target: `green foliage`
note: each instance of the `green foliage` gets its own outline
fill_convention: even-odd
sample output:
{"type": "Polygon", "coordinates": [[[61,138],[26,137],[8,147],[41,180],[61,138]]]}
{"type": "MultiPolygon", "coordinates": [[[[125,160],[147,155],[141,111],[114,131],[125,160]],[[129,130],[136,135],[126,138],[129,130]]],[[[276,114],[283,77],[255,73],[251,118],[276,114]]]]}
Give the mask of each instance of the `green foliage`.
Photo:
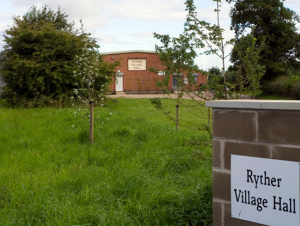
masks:
{"type": "MultiPolygon", "coordinates": [[[[215,11],[217,14],[218,24],[211,24],[205,21],[202,21],[198,19],[195,5],[193,0],[186,0],[186,11],[188,12],[186,22],[184,26],[184,33],[179,36],[181,37],[172,39],[167,35],[159,35],[155,33],[154,37],[160,40],[164,44],[160,47],[156,46],[156,51],[160,53],[160,58],[166,68],[166,74],[176,74],[178,75],[183,72],[187,71],[188,77],[192,78],[191,73],[199,71],[194,62],[194,58],[197,56],[196,49],[206,47],[209,49],[199,54],[214,54],[220,58],[223,64],[222,73],[222,77],[226,85],[225,66],[225,60],[229,55],[225,56],[225,47],[233,43],[233,40],[225,42],[224,39],[224,30],[220,26],[219,15],[220,7],[220,0],[214,0],[217,4],[215,11]],[[169,47],[172,42],[173,46],[169,47]]],[[[167,76],[165,85],[169,84],[167,76]]],[[[185,87],[184,83],[181,80],[181,86],[185,87]]],[[[227,89],[223,89],[223,93],[227,93],[227,89]]],[[[188,91],[192,91],[189,88],[188,91]]]]}
{"type": "MultiPolygon", "coordinates": [[[[177,96],[174,100],[177,110],[176,116],[172,116],[169,111],[165,111],[163,105],[159,99],[154,99],[150,102],[158,109],[162,111],[168,118],[176,123],[176,127],[178,130],[179,126],[187,126],[179,122],[179,112],[180,106],[184,108],[190,107],[183,104],[180,99],[185,93],[189,95],[192,94],[197,97],[203,97],[201,88],[196,89],[195,84],[195,80],[193,74],[194,73],[200,72],[199,67],[195,64],[194,60],[197,55],[195,48],[195,44],[191,41],[189,36],[185,34],[181,34],[178,38],[172,38],[168,35],[160,35],[154,32],[154,37],[160,40],[162,44],[161,46],[156,45],[156,50],[159,54],[160,60],[164,69],[165,76],[164,76],[163,80],[158,82],[158,85],[164,88],[165,93],[169,94],[169,90],[167,88],[169,84],[170,78],[172,75],[173,80],[176,80],[177,86],[177,96]]],[[[192,112],[194,111],[193,107],[203,105],[202,101],[196,101],[193,97],[194,102],[190,111],[192,112]]],[[[154,68],[150,68],[150,72],[157,72],[158,70],[154,68]]],[[[206,127],[191,127],[194,129],[203,129],[206,127]]],[[[205,74],[203,70],[201,74],[205,74]]]]}
{"type": "MultiPolygon", "coordinates": [[[[159,54],[163,66],[166,74],[163,81],[158,84],[165,87],[169,84],[170,74],[177,81],[178,93],[176,103],[177,111],[176,118],[171,118],[167,111],[164,111],[162,105],[156,101],[151,102],[166,115],[170,119],[177,122],[177,129],[179,122],[179,114],[180,98],[185,94],[189,95],[195,102],[192,106],[202,105],[201,101],[196,101],[194,97],[198,97],[205,100],[207,98],[204,92],[207,87],[212,88],[217,92],[216,98],[228,98],[227,92],[231,89],[231,85],[226,83],[225,68],[225,60],[228,56],[225,55],[225,46],[231,44],[233,41],[225,42],[223,36],[224,30],[220,26],[219,14],[220,8],[220,0],[214,0],[217,4],[215,11],[217,13],[218,25],[212,25],[206,21],[202,21],[198,19],[195,5],[193,0],[186,0],[186,11],[188,12],[186,22],[184,26],[184,32],[177,38],[172,38],[168,35],[160,35],[154,32],[154,37],[160,40],[162,44],[161,46],[156,46],[156,50],[159,54]],[[202,86],[196,90],[194,86],[194,79],[192,74],[200,71],[194,61],[195,57],[197,56],[196,49],[203,48],[206,46],[209,50],[202,52],[205,54],[214,54],[220,58],[223,64],[222,73],[222,77],[224,80],[224,85],[219,84],[218,78],[212,75],[209,86],[202,86]],[[187,77],[188,84],[184,81],[187,77]]],[[[210,134],[208,126],[199,128],[206,128],[210,134]]],[[[152,72],[158,72],[154,69],[151,69],[152,72]]],[[[201,74],[206,74],[203,70],[201,74]]],[[[182,106],[186,108],[191,106],[182,106]]]]}
{"type": "Polygon", "coordinates": [[[226,81],[229,83],[234,84],[238,84],[238,77],[240,76],[236,70],[235,71],[231,65],[226,72],[226,81]]]}
{"type": "Polygon", "coordinates": [[[226,86],[224,83],[224,76],[222,75],[222,71],[217,67],[213,67],[209,69],[208,74],[209,75],[208,80],[208,89],[213,91],[215,96],[214,95],[214,99],[224,99],[225,91],[226,90],[227,97],[233,98],[233,99],[237,98],[241,95],[244,90],[244,83],[245,83],[242,78],[238,71],[232,70],[232,69],[226,72],[226,86]]]}
{"type": "Polygon", "coordinates": [[[82,24],[81,31],[81,35],[85,44],[80,53],[80,55],[76,55],[75,58],[76,68],[73,72],[73,76],[77,78],[78,83],[76,84],[79,88],[74,88],[74,96],[71,97],[73,100],[75,95],[75,100],[76,106],[79,106],[78,115],[87,116],[86,118],[89,119],[90,137],[90,142],[93,143],[93,139],[94,109],[94,104],[102,106],[104,105],[105,98],[105,94],[107,90],[108,85],[112,80],[112,78],[115,74],[115,67],[120,64],[120,62],[110,63],[105,62],[102,57],[98,51],[98,47],[97,43],[95,39],[87,36],[84,32],[82,24]],[[82,108],[84,108],[82,112],[79,111],[82,108]],[[90,112],[87,114],[88,110],[90,112]]]}
{"type": "MultiPolygon", "coordinates": [[[[96,133],[95,145],[91,145],[85,141],[88,134],[84,133],[77,133],[79,128],[70,126],[75,124],[75,119],[72,115],[73,109],[38,108],[34,109],[13,109],[1,107],[0,128],[2,132],[0,139],[0,161],[1,167],[0,176],[1,180],[0,191],[0,225],[45,225],[49,226],[82,225],[196,225],[204,226],[212,225],[212,162],[211,145],[202,145],[210,139],[201,133],[184,129],[180,131],[175,131],[170,122],[161,117],[157,117],[157,111],[144,99],[139,100],[131,99],[119,99],[117,105],[108,103],[115,113],[114,120],[102,125],[100,121],[94,125],[99,128],[96,133]]],[[[98,117],[104,121],[111,109],[102,108],[98,117]]],[[[195,123],[195,118],[189,116],[190,123],[195,123]]],[[[170,100],[162,100],[167,102],[171,105],[170,100]]]]}
{"type": "MultiPolygon", "coordinates": [[[[194,60],[197,55],[194,49],[194,44],[190,42],[190,38],[182,34],[177,38],[172,38],[168,35],[161,35],[154,32],[154,37],[161,41],[162,46],[156,45],[155,48],[159,54],[160,60],[165,69],[164,70],[165,75],[163,80],[160,85],[166,87],[168,86],[171,75],[186,75],[189,81],[191,81],[194,79],[192,74],[199,71],[199,67],[195,64],[194,60]]],[[[186,86],[183,81],[181,76],[178,76],[177,83],[179,87],[178,91],[186,86]]],[[[152,73],[157,71],[157,69],[151,68],[152,73]]],[[[193,82],[190,82],[189,85],[193,85],[193,82]]],[[[185,88],[190,88],[189,86],[185,88]]]]}
{"type": "Polygon", "coordinates": [[[281,76],[279,77],[275,80],[266,84],[263,88],[263,92],[266,94],[279,95],[277,96],[289,97],[293,99],[300,100],[300,76],[298,75],[291,75],[289,76],[281,76]]]}
{"type": "MultiPolygon", "coordinates": [[[[4,68],[3,67],[4,62],[7,60],[6,51],[4,50],[0,52],[0,69],[4,68]]],[[[1,75],[0,77],[1,79],[1,75]]]]}
{"type": "Polygon", "coordinates": [[[1,51],[0,54],[0,98],[1,100],[1,95],[3,88],[4,85],[3,80],[1,74],[1,69],[3,66],[3,64],[6,58],[5,51],[1,51]]]}
{"type": "Polygon", "coordinates": [[[223,99],[224,97],[224,86],[225,88],[224,81],[224,76],[222,75],[222,71],[217,67],[213,67],[208,70],[208,82],[207,86],[209,90],[213,90],[215,95],[215,99],[223,99]]]}
{"type": "Polygon", "coordinates": [[[67,23],[67,15],[59,9],[55,12],[45,5],[41,10],[34,6],[23,17],[17,16],[13,18],[14,25],[5,31],[4,39],[5,45],[5,53],[6,57],[1,70],[2,79],[6,85],[3,95],[9,102],[15,105],[35,106],[54,103],[67,104],[69,98],[72,93],[77,81],[73,74],[75,67],[75,55],[79,54],[84,44],[84,36],[79,36],[72,23],[67,23]]]}
{"type": "MultiPolygon", "coordinates": [[[[254,37],[257,39],[257,46],[261,45],[264,41],[266,46],[264,47],[260,53],[261,58],[259,60],[259,64],[265,66],[266,72],[263,78],[265,80],[271,80],[282,74],[286,74],[286,70],[295,63],[296,59],[300,57],[300,34],[297,32],[296,25],[300,20],[298,15],[293,11],[283,6],[283,1],[277,0],[263,0],[259,1],[247,0],[227,0],[235,3],[231,10],[230,15],[232,19],[231,25],[236,34],[236,39],[238,40],[252,29],[254,37]]],[[[233,51],[232,58],[232,62],[236,63],[239,61],[239,57],[237,53],[233,51]]]]}
{"type": "Polygon", "coordinates": [[[100,104],[101,103],[103,104],[106,91],[109,83],[111,83],[112,79],[115,75],[115,67],[121,64],[118,60],[113,63],[109,63],[105,62],[99,52],[97,43],[95,39],[87,36],[84,32],[82,27],[82,32],[83,40],[85,44],[78,55],[75,56],[75,61],[76,67],[73,72],[73,76],[77,79],[76,88],[74,88],[74,95],[79,102],[88,108],[89,106],[89,101],[92,99],[96,103],[100,104]]]}
{"type": "Polygon", "coordinates": [[[263,40],[258,47],[256,44],[256,38],[252,35],[254,34],[249,34],[249,35],[241,37],[239,41],[235,46],[233,51],[237,52],[239,57],[240,63],[237,67],[238,67],[240,73],[240,77],[244,75],[244,79],[240,78],[241,81],[248,82],[248,89],[250,89],[251,90],[253,95],[253,99],[255,99],[255,92],[257,92],[260,88],[261,87],[260,83],[261,79],[265,73],[265,67],[260,65],[259,62],[260,58],[260,54],[265,45],[263,40]]]}
{"type": "Polygon", "coordinates": [[[216,3],[216,9],[213,11],[216,12],[217,20],[217,24],[211,24],[205,21],[199,20],[197,16],[196,8],[193,0],[186,0],[186,11],[188,11],[188,14],[185,26],[185,31],[195,43],[195,46],[200,47],[205,47],[209,49],[203,53],[206,54],[213,54],[217,56],[221,59],[223,67],[221,68],[222,73],[221,77],[224,82],[218,81],[218,76],[212,74],[210,84],[209,83],[210,89],[214,90],[215,94],[215,98],[227,99],[228,97],[235,98],[240,94],[236,93],[237,89],[241,90],[240,80],[239,76],[233,77],[231,76],[235,76],[232,72],[230,75],[231,77],[227,81],[227,73],[225,63],[225,59],[231,55],[229,54],[225,54],[225,50],[227,45],[233,45],[235,40],[233,39],[225,41],[224,36],[224,29],[220,25],[220,16],[221,0],[214,0],[216,3]]]}
{"type": "Polygon", "coordinates": [[[217,82],[219,84],[224,84],[224,79],[222,75],[222,71],[217,67],[211,67],[208,71],[208,88],[211,90],[215,89],[215,84],[213,84],[217,82]]]}
{"type": "MultiPolygon", "coordinates": [[[[225,86],[226,84],[226,76],[225,72],[226,70],[225,63],[225,59],[230,56],[230,54],[226,55],[225,53],[225,49],[227,45],[232,45],[234,40],[224,41],[224,29],[220,25],[220,19],[219,14],[221,6],[221,0],[213,0],[217,6],[214,11],[217,15],[217,24],[211,24],[205,21],[198,19],[195,5],[193,0],[188,0],[185,2],[186,6],[186,10],[188,13],[185,25],[185,32],[189,35],[190,39],[194,41],[197,47],[203,47],[205,46],[209,49],[203,53],[207,55],[214,54],[222,60],[222,72],[225,86]]],[[[226,88],[223,92],[226,93],[226,88]]]]}
{"type": "MultiPolygon", "coordinates": [[[[199,101],[199,105],[195,105],[195,101],[191,100],[180,99],[179,104],[178,104],[177,100],[171,99],[152,98],[150,101],[153,106],[157,109],[161,111],[171,122],[176,124],[176,111],[180,109],[180,114],[181,116],[178,125],[183,128],[194,130],[198,130],[204,132],[204,133],[208,132],[210,135],[210,128],[208,128],[208,121],[207,114],[208,110],[205,106],[203,101],[199,101]]],[[[154,115],[158,113],[153,112],[154,115]]]]}

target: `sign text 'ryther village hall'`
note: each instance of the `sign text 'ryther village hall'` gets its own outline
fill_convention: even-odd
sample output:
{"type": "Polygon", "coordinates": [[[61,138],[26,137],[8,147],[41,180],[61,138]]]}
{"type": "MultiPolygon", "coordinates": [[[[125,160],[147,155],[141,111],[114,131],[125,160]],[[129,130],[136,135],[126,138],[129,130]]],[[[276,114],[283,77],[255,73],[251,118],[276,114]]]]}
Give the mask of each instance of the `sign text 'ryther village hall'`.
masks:
{"type": "Polygon", "coordinates": [[[231,209],[232,217],[267,225],[276,226],[288,225],[291,226],[299,226],[299,163],[287,161],[232,155],[231,158],[231,209]]]}

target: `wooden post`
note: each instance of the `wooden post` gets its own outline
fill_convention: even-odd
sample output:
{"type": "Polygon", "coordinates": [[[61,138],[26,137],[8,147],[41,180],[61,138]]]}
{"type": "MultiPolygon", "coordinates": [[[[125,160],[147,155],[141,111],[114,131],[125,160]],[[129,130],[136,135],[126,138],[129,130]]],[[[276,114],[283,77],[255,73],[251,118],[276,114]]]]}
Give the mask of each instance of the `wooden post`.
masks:
{"type": "Polygon", "coordinates": [[[90,142],[93,143],[93,116],[94,118],[93,107],[94,103],[93,99],[90,99],[89,103],[90,107],[90,142]]]}
{"type": "Polygon", "coordinates": [[[176,108],[176,129],[178,132],[179,128],[179,106],[177,103],[176,108]]]}
{"type": "Polygon", "coordinates": [[[208,128],[210,128],[210,123],[211,117],[210,112],[210,108],[208,106],[208,128]]]}

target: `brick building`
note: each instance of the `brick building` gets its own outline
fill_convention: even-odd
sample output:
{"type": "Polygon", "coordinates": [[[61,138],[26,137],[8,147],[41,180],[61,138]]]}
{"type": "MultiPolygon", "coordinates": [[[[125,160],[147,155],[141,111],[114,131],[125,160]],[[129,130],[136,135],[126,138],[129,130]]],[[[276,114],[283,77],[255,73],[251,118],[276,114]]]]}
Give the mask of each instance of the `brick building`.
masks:
{"type": "MultiPolygon", "coordinates": [[[[159,58],[159,54],[153,51],[136,51],[132,51],[112,52],[102,53],[103,59],[107,62],[113,62],[120,59],[121,65],[116,68],[116,76],[112,84],[110,85],[109,90],[114,93],[116,92],[137,93],[162,93],[162,88],[157,86],[157,81],[162,80],[164,76],[163,67],[161,63],[159,58]],[[150,67],[161,70],[159,73],[153,73],[149,71],[150,67]]],[[[195,79],[195,88],[200,87],[201,84],[207,84],[207,77],[199,73],[194,73],[193,75],[195,79]]],[[[170,80],[167,88],[171,91],[177,90],[177,81],[173,75],[171,75],[170,80]]],[[[184,75],[181,75],[183,79],[184,79],[184,75]]],[[[187,78],[183,81],[187,82],[187,78]]]]}

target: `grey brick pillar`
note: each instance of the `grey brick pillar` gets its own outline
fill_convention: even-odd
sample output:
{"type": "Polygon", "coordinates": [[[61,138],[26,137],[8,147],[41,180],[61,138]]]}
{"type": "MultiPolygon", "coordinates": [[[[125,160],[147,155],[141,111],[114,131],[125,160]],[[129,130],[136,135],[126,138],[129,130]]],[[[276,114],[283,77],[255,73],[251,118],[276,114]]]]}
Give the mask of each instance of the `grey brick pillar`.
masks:
{"type": "Polygon", "coordinates": [[[237,219],[231,217],[230,177],[231,173],[231,154],[239,155],[300,162],[300,101],[271,101],[249,100],[228,100],[224,101],[207,101],[205,106],[213,108],[213,191],[213,214],[214,226],[257,226],[262,224],[260,224],[237,219]]]}

